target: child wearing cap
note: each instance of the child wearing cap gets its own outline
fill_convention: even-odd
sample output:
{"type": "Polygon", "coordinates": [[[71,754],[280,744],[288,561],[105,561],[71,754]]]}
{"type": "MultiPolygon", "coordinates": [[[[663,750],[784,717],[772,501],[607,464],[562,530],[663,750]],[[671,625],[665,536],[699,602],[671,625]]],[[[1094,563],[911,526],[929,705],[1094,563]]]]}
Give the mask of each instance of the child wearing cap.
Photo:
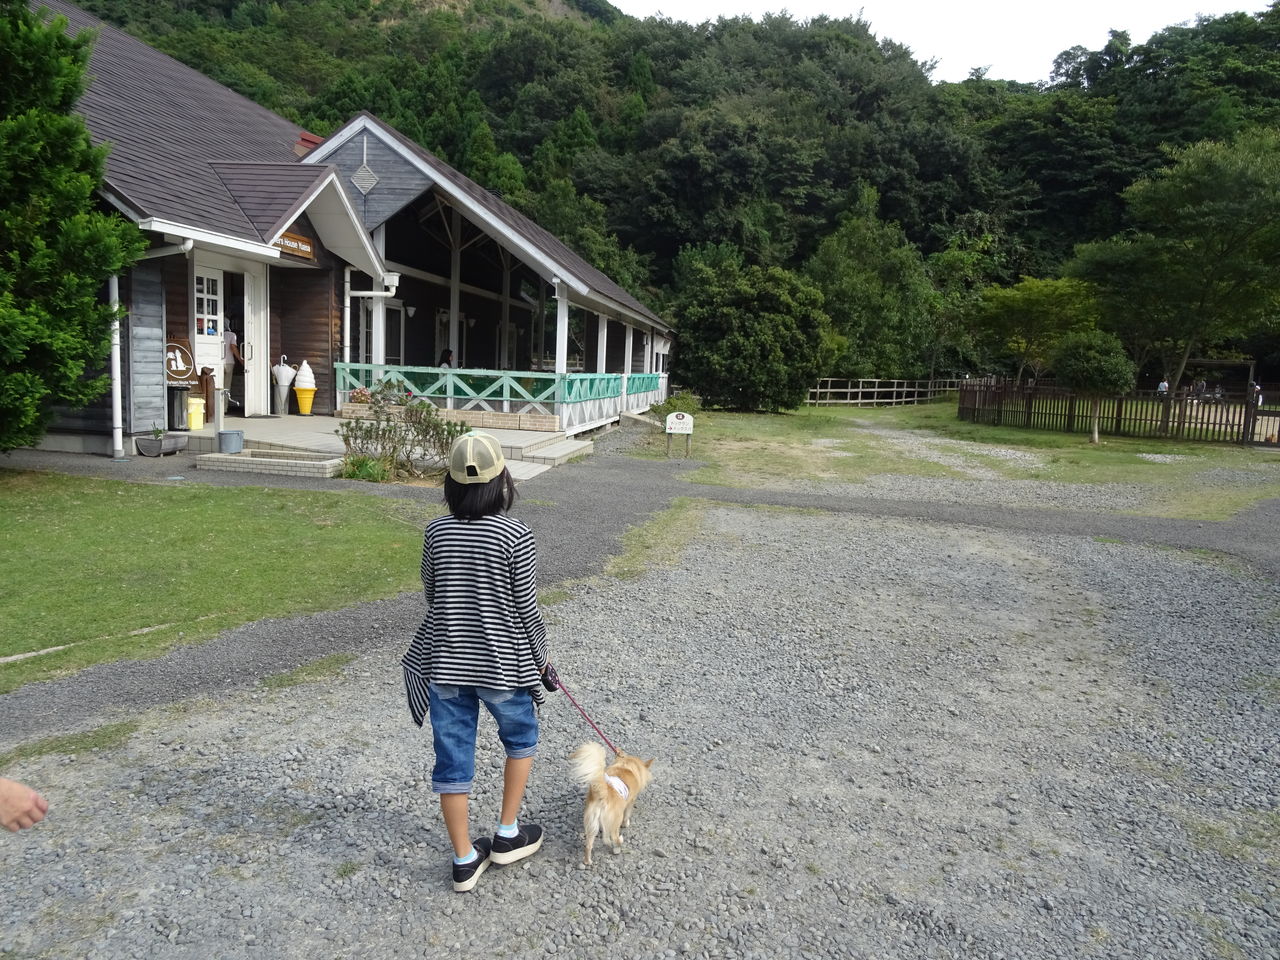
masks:
{"type": "Polygon", "coordinates": [[[431,789],[440,795],[441,809],[453,848],[453,888],[459,892],[471,890],[490,862],[506,865],[534,854],[543,843],[542,827],[518,822],[518,815],[539,736],[535,705],[543,701],[541,678],[548,661],[546,630],[536,599],[536,545],[527,525],[507,515],[517,493],[496,438],[472,431],[453,443],[443,490],[449,511],[426,527],[421,568],[427,613],[402,661],[411,716],[419,727],[429,716],[435,752],[431,789]],[[480,702],[495,719],[506,754],[502,807],[494,837],[470,838],[469,797],[475,770],[475,744],[480,702]]]}

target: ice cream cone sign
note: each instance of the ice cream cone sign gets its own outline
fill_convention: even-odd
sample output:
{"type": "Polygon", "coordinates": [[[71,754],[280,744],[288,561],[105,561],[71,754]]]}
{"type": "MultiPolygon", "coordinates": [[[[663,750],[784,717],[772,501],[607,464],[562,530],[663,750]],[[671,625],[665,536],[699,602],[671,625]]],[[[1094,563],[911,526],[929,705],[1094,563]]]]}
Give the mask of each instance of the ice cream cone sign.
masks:
{"type": "Polygon", "coordinates": [[[314,397],[316,390],[316,383],[314,374],[307,361],[303,360],[297,369],[293,387],[297,401],[299,414],[306,416],[311,414],[314,397]]]}

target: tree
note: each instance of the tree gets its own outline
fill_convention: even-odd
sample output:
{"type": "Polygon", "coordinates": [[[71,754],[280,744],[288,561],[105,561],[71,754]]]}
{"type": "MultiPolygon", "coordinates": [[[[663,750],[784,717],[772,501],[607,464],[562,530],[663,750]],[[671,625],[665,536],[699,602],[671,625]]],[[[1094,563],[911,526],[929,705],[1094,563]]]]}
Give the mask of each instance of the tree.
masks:
{"type": "Polygon", "coordinates": [[[1172,164],[1126,188],[1124,195],[1134,232],[1081,247],[1069,271],[1095,285],[1109,327],[1133,340],[1154,342],[1161,335],[1174,341],[1179,349],[1170,389],[1177,389],[1193,351],[1274,327],[1280,300],[1277,272],[1280,267],[1280,130],[1261,128],[1248,132],[1230,144],[1208,141],[1170,152],[1172,164]]]}
{"type": "Polygon", "coordinates": [[[727,244],[683,249],[676,265],[677,293],[672,306],[677,328],[677,344],[672,377],[697,392],[706,404],[734,409],[776,411],[794,408],[803,402],[831,359],[833,344],[830,321],[822,309],[822,294],[797,274],[775,267],[745,266],[739,253],[727,244]]]}
{"type": "Polygon", "coordinates": [[[1068,388],[1091,401],[1091,443],[1098,444],[1101,399],[1125,394],[1134,387],[1136,370],[1120,342],[1111,334],[1095,329],[1076,331],[1066,335],[1057,343],[1051,362],[1057,384],[1068,388]]]}
{"type": "Polygon", "coordinates": [[[876,215],[877,197],[875,189],[865,186],[853,211],[843,217],[836,231],[822,241],[804,271],[823,294],[825,308],[835,328],[846,340],[846,348],[827,375],[851,378],[915,378],[928,371],[928,342],[939,303],[919,251],[908,241],[898,224],[882,222],[876,215]]]}
{"type": "Polygon", "coordinates": [[[102,180],[106,150],[92,147],[85,123],[71,111],[82,92],[91,43],[91,35],[67,36],[67,19],[58,16],[46,24],[21,0],[0,0],[0,61],[7,65],[0,86],[0,329],[0,451],[36,443],[42,437],[57,405],[84,406],[109,388],[109,378],[98,374],[110,348],[110,327],[117,313],[98,296],[104,281],[134,261],[146,244],[136,226],[95,209],[94,192],[102,180]]]}
{"type": "Polygon", "coordinates": [[[989,287],[984,291],[978,315],[984,331],[1011,354],[1016,367],[1016,379],[1020,381],[1027,367],[1037,376],[1047,367],[1051,351],[1057,342],[1069,332],[1093,325],[1096,309],[1089,286],[1079,281],[1070,279],[1041,280],[1024,276],[1018,284],[1010,287],[989,287]]]}

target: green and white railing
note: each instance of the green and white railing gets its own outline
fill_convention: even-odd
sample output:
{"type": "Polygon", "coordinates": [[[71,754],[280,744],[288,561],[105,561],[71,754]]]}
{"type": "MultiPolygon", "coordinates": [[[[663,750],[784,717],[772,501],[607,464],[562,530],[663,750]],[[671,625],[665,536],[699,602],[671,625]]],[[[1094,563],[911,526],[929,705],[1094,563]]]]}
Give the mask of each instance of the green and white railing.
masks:
{"type": "Polygon", "coordinates": [[[579,373],[559,374],[541,371],[501,371],[345,363],[336,363],[335,367],[339,407],[356,387],[371,387],[379,381],[400,385],[407,399],[426,398],[441,408],[519,414],[539,414],[559,417],[561,429],[568,433],[579,432],[617,418],[621,413],[644,410],[666,398],[666,374],[617,374],[579,373]]]}

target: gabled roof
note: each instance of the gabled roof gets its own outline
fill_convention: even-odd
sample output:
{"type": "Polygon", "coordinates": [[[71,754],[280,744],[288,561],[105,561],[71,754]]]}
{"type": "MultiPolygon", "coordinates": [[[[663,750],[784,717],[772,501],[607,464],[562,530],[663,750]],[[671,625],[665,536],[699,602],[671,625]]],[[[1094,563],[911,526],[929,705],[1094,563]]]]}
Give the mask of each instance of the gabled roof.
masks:
{"type": "Polygon", "coordinates": [[[67,18],[72,28],[98,30],[90,61],[88,89],[76,107],[87,123],[94,143],[110,145],[106,168],[106,188],[120,206],[137,219],[152,218],[186,224],[241,239],[261,242],[262,237],[211,165],[215,162],[269,162],[297,165],[293,148],[300,133],[299,127],[63,0],[33,0],[33,8],[45,7],[67,18]]]}
{"type": "Polygon", "coordinates": [[[72,30],[91,29],[98,33],[91,55],[87,89],[75,108],[85,120],[94,143],[109,145],[103,191],[116,206],[146,229],[200,237],[203,243],[239,243],[258,256],[277,256],[271,245],[302,212],[313,208],[324,245],[370,275],[382,276],[382,263],[337,183],[334,169],[299,164],[295,147],[303,132],[300,127],[63,0],[33,0],[32,5],[66,17],[72,30]]]}
{"type": "Polygon", "coordinates": [[[364,131],[380,136],[418,168],[434,188],[444,194],[462,210],[474,224],[517,253],[524,261],[560,278],[582,297],[602,301],[604,306],[614,306],[622,312],[666,330],[669,325],[618,284],[571,249],[558,238],[473,181],[371,114],[363,111],[303,159],[303,163],[321,163],[339,146],[364,131]]]}
{"type": "Polygon", "coordinates": [[[335,173],[335,168],[315,165],[214,162],[209,165],[220,179],[245,216],[260,236],[268,241],[295,220],[301,211],[302,201],[329,174],[335,173]]]}

